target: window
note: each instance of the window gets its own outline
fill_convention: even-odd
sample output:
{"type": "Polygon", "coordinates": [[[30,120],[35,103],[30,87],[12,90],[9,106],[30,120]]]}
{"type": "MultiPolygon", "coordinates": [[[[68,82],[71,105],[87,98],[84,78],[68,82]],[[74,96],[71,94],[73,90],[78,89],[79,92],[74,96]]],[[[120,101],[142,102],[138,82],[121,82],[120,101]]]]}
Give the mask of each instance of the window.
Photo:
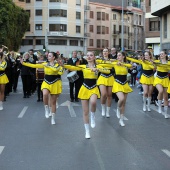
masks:
{"type": "Polygon", "coordinates": [[[108,34],[109,34],[109,27],[105,27],[105,33],[108,34]]]}
{"type": "Polygon", "coordinates": [[[149,0],[149,6],[151,6],[151,0],[149,0]]]}
{"type": "Polygon", "coordinates": [[[67,10],[57,9],[50,9],[49,12],[49,16],[52,17],[67,17],[67,10]]]}
{"type": "Polygon", "coordinates": [[[105,26],[102,26],[102,34],[105,34],[105,26]]]}
{"type": "Polygon", "coordinates": [[[109,14],[106,13],[106,20],[109,20],[109,14]]]}
{"type": "Polygon", "coordinates": [[[102,12],[102,20],[105,20],[105,12],[102,12]]]}
{"type": "Polygon", "coordinates": [[[78,40],[70,40],[70,46],[78,46],[78,40]]]}
{"type": "Polygon", "coordinates": [[[49,27],[49,31],[61,31],[66,32],[67,30],[67,25],[63,24],[50,24],[49,27]]]}
{"type": "Polygon", "coordinates": [[[44,45],[45,44],[45,40],[43,39],[36,39],[36,45],[44,45]]]}
{"type": "Polygon", "coordinates": [[[24,2],[24,0],[19,0],[20,2],[24,2]]]}
{"type": "Polygon", "coordinates": [[[103,48],[107,47],[105,45],[105,41],[106,40],[102,39],[102,48],[103,48]]]}
{"type": "Polygon", "coordinates": [[[41,0],[35,0],[38,1],[43,1],[41,0]]]}
{"type": "Polygon", "coordinates": [[[100,48],[100,39],[97,39],[97,48],[100,48]]]}
{"type": "Polygon", "coordinates": [[[90,25],[89,28],[89,32],[93,32],[93,25],[90,25]]]}
{"type": "Polygon", "coordinates": [[[81,19],[81,12],[76,12],[76,19],[81,19]]]}
{"type": "Polygon", "coordinates": [[[26,0],[26,3],[31,3],[31,0],[26,0]]]}
{"type": "Polygon", "coordinates": [[[81,0],[76,0],[76,5],[80,5],[79,6],[81,5],[81,0]]]}
{"type": "Polygon", "coordinates": [[[23,39],[22,42],[23,47],[25,45],[33,45],[33,40],[31,39],[23,39]]]}
{"type": "Polygon", "coordinates": [[[155,18],[150,18],[149,21],[149,31],[160,31],[160,22],[158,17],[153,17],[155,18]]]}
{"type": "Polygon", "coordinates": [[[27,32],[30,32],[30,27],[31,27],[29,23],[27,30],[27,32]]]}
{"type": "Polygon", "coordinates": [[[116,34],[116,25],[113,25],[113,34],[116,34]]]}
{"type": "Polygon", "coordinates": [[[97,12],[97,20],[101,20],[101,12],[97,12]]]}
{"type": "Polygon", "coordinates": [[[31,14],[30,10],[26,10],[26,11],[28,14],[30,18],[31,14]]]}
{"type": "Polygon", "coordinates": [[[81,31],[81,27],[80,26],[76,26],[76,33],[80,33],[81,31]]]}
{"type": "Polygon", "coordinates": [[[93,39],[90,39],[89,41],[89,45],[92,46],[93,46],[93,39]]]}
{"type": "Polygon", "coordinates": [[[58,39],[57,40],[55,39],[49,39],[48,41],[49,45],[67,45],[67,40],[64,40],[60,39],[62,40],[58,39]]]}
{"type": "Polygon", "coordinates": [[[113,15],[113,20],[116,20],[116,16],[118,15],[114,14],[113,15]]]}
{"type": "Polygon", "coordinates": [[[106,47],[110,46],[109,45],[109,41],[107,39],[105,42],[106,47]]]}
{"type": "Polygon", "coordinates": [[[97,34],[101,34],[101,26],[97,26],[97,34]]]}
{"type": "Polygon", "coordinates": [[[48,2],[58,2],[63,3],[67,3],[67,0],[51,0],[48,2]]]}
{"type": "Polygon", "coordinates": [[[35,26],[35,30],[42,30],[42,24],[36,24],[35,26]]]}
{"type": "Polygon", "coordinates": [[[40,9],[38,10],[36,10],[36,16],[42,16],[42,10],[40,9]]]}
{"type": "Polygon", "coordinates": [[[90,18],[94,18],[94,12],[92,11],[90,11],[90,18]]]}
{"type": "Polygon", "coordinates": [[[163,29],[164,34],[164,38],[167,38],[167,14],[164,14],[163,19],[164,19],[163,23],[163,27],[164,31],[163,29]]]}

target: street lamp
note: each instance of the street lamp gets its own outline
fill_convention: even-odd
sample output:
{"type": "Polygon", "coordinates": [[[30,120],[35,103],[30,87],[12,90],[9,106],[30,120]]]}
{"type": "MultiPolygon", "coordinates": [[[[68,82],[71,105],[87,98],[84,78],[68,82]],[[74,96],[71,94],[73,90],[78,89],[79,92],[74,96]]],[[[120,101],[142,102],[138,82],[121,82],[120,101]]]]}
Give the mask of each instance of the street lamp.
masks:
{"type": "Polygon", "coordinates": [[[124,0],[122,0],[122,14],[121,18],[122,22],[121,27],[121,51],[124,51],[124,38],[123,40],[124,34],[124,22],[123,24],[124,20],[124,8],[123,10],[124,4],[124,0]]]}
{"type": "Polygon", "coordinates": [[[137,14],[135,14],[135,25],[136,23],[135,32],[135,51],[137,52],[138,47],[136,46],[138,46],[137,41],[137,14]]]}

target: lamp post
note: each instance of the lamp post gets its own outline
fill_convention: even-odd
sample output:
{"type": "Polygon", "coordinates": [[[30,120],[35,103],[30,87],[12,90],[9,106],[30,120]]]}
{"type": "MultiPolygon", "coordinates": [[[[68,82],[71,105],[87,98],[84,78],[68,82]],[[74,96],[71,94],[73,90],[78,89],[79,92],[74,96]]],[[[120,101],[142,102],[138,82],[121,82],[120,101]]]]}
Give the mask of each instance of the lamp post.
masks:
{"type": "Polygon", "coordinates": [[[137,13],[135,16],[136,27],[135,28],[135,51],[137,52],[138,47],[136,46],[138,46],[137,41],[137,13]]]}
{"type": "Polygon", "coordinates": [[[124,4],[124,0],[122,0],[122,14],[121,18],[122,22],[121,27],[121,50],[124,51],[124,38],[123,40],[124,34],[124,8],[123,10],[124,4]]]}

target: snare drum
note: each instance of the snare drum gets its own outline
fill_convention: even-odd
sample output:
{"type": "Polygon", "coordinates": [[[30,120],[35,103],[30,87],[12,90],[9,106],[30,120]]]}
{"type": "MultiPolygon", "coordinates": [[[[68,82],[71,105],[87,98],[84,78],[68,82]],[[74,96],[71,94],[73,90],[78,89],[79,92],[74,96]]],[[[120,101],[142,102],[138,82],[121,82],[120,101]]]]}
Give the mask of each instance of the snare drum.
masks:
{"type": "Polygon", "coordinates": [[[71,82],[72,83],[76,81],[79,77],[77,73],[77,71],[74,71],[70,72],[68,75],[67,73],[67,77],[70,83],[71,82]]]}

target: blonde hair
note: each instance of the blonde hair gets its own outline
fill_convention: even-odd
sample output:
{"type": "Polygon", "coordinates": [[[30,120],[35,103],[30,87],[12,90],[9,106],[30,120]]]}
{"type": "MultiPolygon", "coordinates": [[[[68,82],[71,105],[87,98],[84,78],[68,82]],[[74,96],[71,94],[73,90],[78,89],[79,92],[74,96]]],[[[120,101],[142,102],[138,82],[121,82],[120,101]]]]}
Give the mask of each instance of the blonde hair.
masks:
{"type": "Polygon", "coordinates": [[[29,55],[30,58],[30,56],[29,52],[25,52],[23,55],[23,59],[25,60],[25,56],[28,55],[29,55]]]}

